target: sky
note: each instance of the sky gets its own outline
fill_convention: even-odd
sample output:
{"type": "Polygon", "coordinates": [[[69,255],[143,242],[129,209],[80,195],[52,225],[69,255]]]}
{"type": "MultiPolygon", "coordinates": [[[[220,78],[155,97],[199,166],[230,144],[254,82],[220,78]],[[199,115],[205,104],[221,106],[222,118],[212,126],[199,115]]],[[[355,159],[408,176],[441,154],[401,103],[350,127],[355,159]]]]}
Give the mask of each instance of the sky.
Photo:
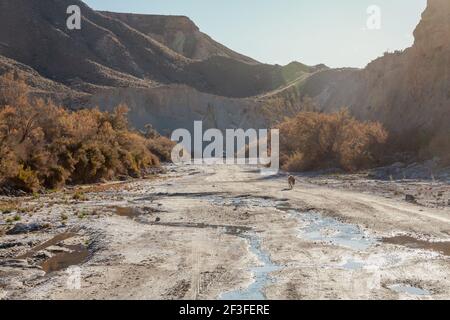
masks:
{"type": "Polygon", "coordinates": [[[362,67],[385,52],[404,49],[414,44],[413,32],[426,5],[426,0],[223,0],[84,0],[92,9],[120,12],[127,12],[149,14],[184,15],[192,19],[202,31],[217,41],[238,52],[265,63],[285,65],[292,61],[298,61],[310,65],[324,63],[331,67],[362,67]]]}

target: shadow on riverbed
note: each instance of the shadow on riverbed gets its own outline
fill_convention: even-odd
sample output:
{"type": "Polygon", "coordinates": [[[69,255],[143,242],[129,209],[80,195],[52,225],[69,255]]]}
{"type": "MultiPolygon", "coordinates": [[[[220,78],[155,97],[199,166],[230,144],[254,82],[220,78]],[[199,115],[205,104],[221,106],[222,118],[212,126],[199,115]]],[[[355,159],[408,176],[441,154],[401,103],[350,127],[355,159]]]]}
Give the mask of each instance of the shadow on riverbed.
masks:
{"type": "Polygon", "coordinates": [[[185,192],[177,192],[173,193],[165,192],[158,192],[160,193],[155,193],[150,195],[146,197],[140,198],[135,199],[135,201],[142,201],[155,200],[166,197],[169,198],[174,197],[195,198],[203,197],[208,196],[220,195],[224,196],[230,193],[224,192],[195,192],[191,193],[185,192]]]}
{"type": "Polygon", "coordinates": [[[450,256],[450,242],[447,241],[443,242],[432,242],[424,240],[420,240],[409,236],[394,236],[396,237],[382,238],[382,242],[395,245],[404,246],[413,249],[419,249],[432,251],[437,252],[441,254],[446,256],[450,256]]]}
{"type": "Polygon", "coordinates": [[[158,226],[176,227],[181,228],[197,228],[202,229],[209,228],[221,230],[226,234],[235,235],[239,235],[245,232],[251,231],[253,228],[243,226],[223,225],[218,225],[202,223],[192,223],[170,222],[152,222],[147,223],[143,222],[146,224],[158,226]]]}

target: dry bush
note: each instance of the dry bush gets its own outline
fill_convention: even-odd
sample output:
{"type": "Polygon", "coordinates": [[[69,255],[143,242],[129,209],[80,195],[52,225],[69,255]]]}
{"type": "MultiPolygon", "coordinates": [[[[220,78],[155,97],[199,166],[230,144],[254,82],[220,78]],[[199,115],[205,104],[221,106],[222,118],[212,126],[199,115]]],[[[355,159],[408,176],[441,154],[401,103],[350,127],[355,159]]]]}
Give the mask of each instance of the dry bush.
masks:
{"type": "Polygon", "coordinates": [[[280,130],[280,159],[283,169],[290,171],[302,171],[338,167],[348,171],[354,171],[370,167],[377,164],[383,146],[387,138],[387,133],[379,123],[373,122],[360,122],[350,116],[346,110],[336,113],[328,114],[313,112],[301,112],[294,117],[286,120],[278,126],[280,130]]]}
{"type": "Polygon", "coordinates": [[[439,157],[441,166],[450,166],[450,129],[448,129],[443,126],[445,128],[436,132],[435,134],[431,135],[428,141],[420,146],[420,154],[422,158],[428,159],[434,157],[439,157]]]}
{"type": "Polygon", "coordinates": [[[149,139],[138,133],[129,130],[127,116],[128,108],[123,105],[118,106],[112,113],[102,112],[97,109],[89,109],[73,112],[40,99],[29,98],[27,87],[24,82],[11,74],[5,74],[0,79],[0,184],[29,192],[34,192],[42,188],[58,188],[67,183],[71,184],[96,182],[102,179],[112,179],[120,175],[140,177],[148,167],[159,166],[161,156],[166,161],[172,145],[166,138],[160,137],[149,139]],[[154,154],[151,150],[158,150],[154,154]]]}
{"type": "Polygon", "coordinates": [[[390,134],[388,143],[389,149],[386,153],[396,156],[392,161],[397,161],[409,163],[416,162],[420,162],[432,159],[439,160],[437,164],[441,167],[450,166],[450,130],[445,123],[436,122],[432,128],[423,128],[394,133],[390,134]]]}
{"type": "Polygon", "coordinates": [[[163,162],[171,162],[171,155],[172,149],[177,144],[166,137],[162,136],[155,130],[151,124],[146,124],[145,129],[144,136],[147,138],[148,142],[147,146],[151,152],[157,156],[163,162]]]}
{"type": "Polygon", "coordinates": [[[147,146],[151,152],[157,156],[162,162],[170,162],[171,160],[171,154],[172,150],[175,145],[175,143],[169,139],[163,136],[159,136],[148,140],[147,146]]]}

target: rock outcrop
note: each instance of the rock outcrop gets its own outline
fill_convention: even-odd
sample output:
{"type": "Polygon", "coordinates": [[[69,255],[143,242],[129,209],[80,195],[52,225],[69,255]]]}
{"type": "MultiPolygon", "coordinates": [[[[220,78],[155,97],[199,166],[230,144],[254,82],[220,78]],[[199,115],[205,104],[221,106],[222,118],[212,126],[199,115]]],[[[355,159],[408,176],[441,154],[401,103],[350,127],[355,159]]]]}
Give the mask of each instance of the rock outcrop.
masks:
{"type": "Polygon", "coordinates": [[[359,70],[351,69],[329,70],[318,73],[309,78],[300,90],[303,95],[307,95],[314,98],[323,111],[333,111],[345,106],[349,108],[358,118],[378,120],[385,124],[393,133],[425,131],[436,131],[448,126],[450,117],[450,0],[428,0],[428,5],[422,16],[422,20],[414,32],[415,41],[412,47],[400,52],[388,53],[372,62],[365,69],[359,70]]]}
{"type": "Polygon", "coordinates": [[[103,109],[111,110],[120,103],[126,103],[130,109],[129,116],[132,123],[138,128],[143,128],[146,124],[150,124],[162,134],[170,134],[174,129],[183,128],[191,130],[195,121],[203,121],[204,129],[213,128],[224,130],[230,128],[268,128],[270,120],[260,112],[260,105],[252,99],[242,99],[225,97],[204,93],[185,85],[170,85],[150,89],[140,88],[125,88],[104,90],[92,96],[89,102],[90,105],[100,105],[103,109]]]}

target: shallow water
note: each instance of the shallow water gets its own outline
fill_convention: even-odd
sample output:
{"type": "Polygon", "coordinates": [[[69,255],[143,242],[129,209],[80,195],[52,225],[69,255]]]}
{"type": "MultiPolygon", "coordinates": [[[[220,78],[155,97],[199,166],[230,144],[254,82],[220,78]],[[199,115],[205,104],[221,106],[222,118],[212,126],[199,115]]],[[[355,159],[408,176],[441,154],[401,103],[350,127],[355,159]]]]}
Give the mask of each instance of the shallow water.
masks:
{"type": "Polygon", "coordinates": [[[143,213],[140,209],[131,207],[116,207],[115,209],[117,215],[130,218],[135,218],[141,216],[143,213]]]}
{"type": "Polygon", "coordinates": [[[77,235],[76,234],[75,232],[68,231],[70,232],[61,233],[56,235],[52,238],[33,248],[26,253],[22,255],[17,257],[17,259],[23,259],[32,257],[32,256],[38,252],[38,251],[43,250],[49,247],[57,244],[62,241],[69,239],[77,235]]]}
{"type": "Polygon", "coordinates": [[[341,266],[343,269],[350,270],[358,270],[363,269],[366,265],[366,263],[349,259],[341,266]]]}
{"type": "Polygon", "coordinates": [[[331,244],[349,248],[355,250],[362,251],[367,249],[377,243],[378,239],[370,237],[356,225],[341,222],[334,218],[324,216],[319,213],[312,211],[301,213],[292,209],[290,212],[300,223],[299,236],[308,240],[325,242],[331,244]]]}
{"type": "Polygon", "coordinates": [[[89,250],[85,246],[81,245],[72,245],[68,246],[63,247],[70,250],[70,252],[64,252],[58,253],[46,260],[41,264],[42,269],[47,273],[49,273],[65,269],[71,266],[81,264],[87,261],[89,257],[89,250]]]}
{"type": "MultiPolygon", "coordinates": [[[[423,241],[408,237],[397,237],[381,239],[369,235],[357,225],[342,222],[335,218],[326,216],[313,210],[302,212],[292,209],[287,200],[267,197],[253,197],[244,195],[239,197],[225,197],[221,195],[207,195],[202,198],[217,206],[228,206],[262,208],[271,208],[282,211],[287,212],[299,222],[299,237],[312,241],[316,241],[347,248],[360,252],[364,251],[381,242],[401,245],[409,247],[436,251],[446,255],[450,255],[450,243],[446,242],[434,243],[423,241]]],[[[270,274],[283,268],[272,262],[269,255],[261,249],[260,239],[256,235],[247,233],[237,235],[246,238],[252,251],[258,258],[260,265],[250,269],[253,275],[254,282],[246,288],[224,293],[219,298],[223,300],[259,300],[266,299],[264,290],[273,280],[270,274]]],[[[431,295],[430,291],[408,285],[402,284],[396,284],[389,287],[392,291],[417,296],[426,296],[431,295]]],[[[368,263],[352,258],[345,260],[338,267],[350,272],[366,269],[368,263]]]]}
{"type": "MultiPolygon", "coordinates": [[[[54,254],[49,258],[43,261],[40,265],[45,272],[48,273],[61,270],[71,266],[80,264],[85,262],[88,260],[90,253],[87,247],[81,245],[61,245],[61,249],[67,249],[67,251],[59,252],[54,254]]],[[[17,257],[17,259],[24,259],[33,257],[38,252],[46,249],[52,246],[57,245],[62,241],[75,237],[77,233],[70,231],[59,234],[39,245],[33,248],[23,255],[17,257]]]]}
{"type": "Polygon", "coordinates": [[[245,237],[249,243],[251,251],[257,256],[260,264],[260,266],[252,267],[250,270],[254,276],[254,281],[251,285],[244,289],[237,290],[222,294],[219,299],[226,300],[265,300],[264,288],[273,281],[271,280],[270,273],[280,270],[281,267],[272,262],[268,254],[262,250],[260,240],[254,235],[246,235],[242,237],[245,237]]]}
{"type": "Polygon", "coordinates": [[[427,290],[409,285],[405,284],[395,284],[388,287],[388,288],[398,293],[400,293],[418,296],[427,296],[432,294],[427,290]]]}

